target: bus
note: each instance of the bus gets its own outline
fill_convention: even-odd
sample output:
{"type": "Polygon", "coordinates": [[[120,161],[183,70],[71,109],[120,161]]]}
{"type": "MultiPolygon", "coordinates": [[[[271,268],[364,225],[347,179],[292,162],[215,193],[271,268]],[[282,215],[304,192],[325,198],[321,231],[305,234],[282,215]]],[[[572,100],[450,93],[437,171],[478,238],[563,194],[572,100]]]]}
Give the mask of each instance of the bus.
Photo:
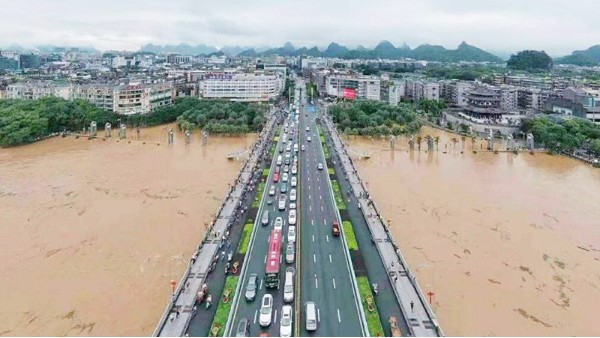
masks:
{"type": "Polygon", "coordinates": [[[280,275],[281,252],[282,246],[282,231],[278,229],[272,231],[271,236],[269,242],[269,248],[266,268],[265,283],[266,288],[275,288],[279,289],[280,275]]]}

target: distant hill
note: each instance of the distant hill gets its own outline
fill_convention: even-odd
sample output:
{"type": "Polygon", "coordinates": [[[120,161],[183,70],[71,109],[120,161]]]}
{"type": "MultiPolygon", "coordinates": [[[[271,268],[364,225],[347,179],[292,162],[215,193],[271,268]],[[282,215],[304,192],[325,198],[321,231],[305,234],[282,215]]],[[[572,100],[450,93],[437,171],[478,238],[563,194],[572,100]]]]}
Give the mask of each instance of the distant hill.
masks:
{"type": "MultiPolygon", "coordinates": [[[[225,47],[221,49],[226,55],[236,55],[246,57],[258,57],[270,55],[293,56],[330,57],[349,59],[394,59],[409,58],[428,61],[453,62],[463,61],[490,62],[503,62],[497,56],[464,42],[459,45],[457,49],[449,50],[441,46],[424,44],[412,50],[407,44],[397,47],[390,42],[385,40],[379,43],[374,49],[368,49],[361,45],[355,49],[351,49],[332,41],[323,52],[316,47],[311,48],[303,47],[297,49],[289,42],[285,43],[282,47],[257,50],[256,48],[250,48],[234,46],[225,47]]],[[[142,47],[141,51],[156,53],[178,53],[188,55],[206,55],[220,50],[212,46],[202,45],[193,46],[185,44],[162,46],[149,44],[142,47]]]]}
{"type": "Polygon", "coordinates": [[[528,50],[523,50],[511,56],[507,63],[507,67],[513,69],[517,70],[536,71],[540,70],[547,71],[551,69],[553,65],[553,61],[551,57],[547,55],[544,51],[528,50]]]}
{"type": "Polygon", "coordinates": [[[582,66],[595,66],[600,65],[600,45],[595,45],[585,50],[581,50],[575,51],[570,55],[563,57],[554,59],[556,64],[570,64],[582,66]]]}

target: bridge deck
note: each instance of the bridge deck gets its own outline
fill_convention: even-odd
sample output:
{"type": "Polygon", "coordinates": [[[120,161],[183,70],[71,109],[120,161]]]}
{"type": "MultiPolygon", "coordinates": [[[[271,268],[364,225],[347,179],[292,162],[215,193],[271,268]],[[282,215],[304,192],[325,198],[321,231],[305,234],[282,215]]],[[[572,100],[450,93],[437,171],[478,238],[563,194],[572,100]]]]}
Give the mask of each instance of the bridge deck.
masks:
{"type": "Polygon", "coordinates": [[[364,216],[382,260],[388,271],[388,277],[393,287],[403,315],[408,323],[413,336],[444,336],[438,324],[434,314],[420,288],[415,278],[410,272],[408,266],[387,227],[384,223],[375,203],[370,200],[360,178],[332,121],[327,116],[324,120],[328,128],[337,153],[340,157],[345,172],[355,195],[359,201],[364,216]],[[414,307],[411,311],[410,302],[414,301],[414,307]]]}

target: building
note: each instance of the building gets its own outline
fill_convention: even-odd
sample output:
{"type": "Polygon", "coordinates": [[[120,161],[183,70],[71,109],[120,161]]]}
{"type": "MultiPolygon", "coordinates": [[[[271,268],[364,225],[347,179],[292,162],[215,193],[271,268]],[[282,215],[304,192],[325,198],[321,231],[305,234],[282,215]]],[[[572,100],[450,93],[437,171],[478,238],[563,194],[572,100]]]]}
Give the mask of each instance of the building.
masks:
{"type": "Polygon", "coordinates": [[[423,87],[423,99],[437,101],[439,101],[440,97],[440,88],[439,84],[434,82],[426,83],[423,87]]]}
{"type": "Polygon", "coordinates": [[[126,115],[137,114],[145,114],[157,108],[173,104],[174,88],[171,83],[143,84],[139,83],[131,83],[129,84],[117,86],[114,90],[113,112],[126,115]]]}
{"type": "Polygon", "coordinates": [[[468,94],[474,87],[473,83],[463,81],[459,81],[454,84],[451,91],[451,102],[456,105],[462,107],[466,107],[468,104],[468,94]]]}
{"type": "Polygon", "coordinates": [[[166,61],[171,64],[179,64],[190,63],[191,59],[191,57],[189,56],[183,56],[179,54],[168,54],[167,57],[166,61]]]}
{"type": "Polygon", "coordinates": [[[112,111],[114,107],[114,92],[115,86],[108,84],[91,84],[87,85],[82,85],[74,87],[72,94],[72,99],[80,99],[85,100],[98,107],[105,110],[112,111]]]}
{"type": "Polygon", "coordinates": [[[327,59],[325,58],[316,57],[314,58],[302,58],[301,61],[301,70],[313,68],[317,69],[320,68],[326,68],[327,66],[327,59]]]}
{"type": "Polygon", "coordinates": [[[509,112],[518,110],[518,88],[511,86],[504,85],[499,87],[500,95],[500,108],[505,111],[509,112]]]}
{"type": "Polygon", "coordinates": [[[0,70],[18,70],[19,68],[19,61],[16,60],[11,58],[5,57],[0,57],[0,70]]]}
{"type": "Polygon", "coordinates": [[[71,98],[71,87],[68,85],[60,85],[42,82],[28,82],[24,83],[20,83],[8,85],[6,92],[6,97],[10,99],[26,99],[35,100],[50,96],[59,97],[68,100],[71,98]]]}
{"type": "Polygon", "coordinates": [[[232,101],[253,102],[265,102],[275,98],[283,92],[285,84],[285,80],[282,74],[278,73],[271,75],[260,74],[222,73],[211,73],[203,76],[199,84],[199,90],[201,98],[214,99],[227,99],[232,101]]]}
{"type": "Polygon", "coordinates": [[[389,86],[388,95],[389,104],[395,106],[400,102],[401,98],[405,97],[405,83],[401,82],[399,83],[395,83],[389,86]]]}
{"type": "Polygon", "coordinates": [[[376,77],[361,76],[343,75],[332,75],[327,77],[326,84],[326,95],[340,98],[376,100],[380,100],[381,80],[376,77]]]}
{"type": "Polygon", "coordinates": [[[41,60],[40,56],[33,54],[21,54],[19,58],[20,68],[23,69],[36,69],[40,67],[41,65],[41,60]]]}

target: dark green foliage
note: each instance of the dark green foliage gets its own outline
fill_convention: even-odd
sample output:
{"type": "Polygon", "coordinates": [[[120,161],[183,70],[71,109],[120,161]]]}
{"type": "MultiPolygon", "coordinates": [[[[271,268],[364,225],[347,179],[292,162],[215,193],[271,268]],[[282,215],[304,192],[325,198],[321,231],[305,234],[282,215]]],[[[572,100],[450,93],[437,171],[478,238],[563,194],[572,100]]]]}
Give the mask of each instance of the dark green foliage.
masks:
{"type": "Polygon", "coordinates": [[[600,64],[600,45],[595,45],[585,50],[574,51],[571,55],[556,59],[556,64],[572,64],[582,66],[596,66],[600,64]]]}
{"type": "Polygon", "coordinates": [[[455,79],[469,81],[479,80],[487,78],[491,76],[495,73],[501,73],[505,71],[503,68],[489,66],[485,67],[481,66],[473,67],[465,67],[441,65],[434,65],[427,67],[425,72],[427,76],[442,79],[455,79]]]}
{"type": "Polygon", "coordinates": [[[522,127],[522,131],[534,134],[535,142],[543,145],[552,152],[571,151],[581,148],[585,141],[591,142],[592,148],[600,139],[600,127],[585,119],[575,118],[557,123],[547,117],[541,117],[539,118],[524,120],[522,127]]]}
{"type": "Polygon", "coordinates": [[[383,102],[358,100],[350,103],[337,104],[329,107],[329,112],[340,130],[347,134],[360,135],[387,135],[414,134],[418,132],[422,126],[422,122],[411,104],[401,103],[397,106],[392,106],[383,102]]]}
{"type": "Polygon", "coordinates": [[[213,133],[224,133],[233,134],[246,133],[252,131],[260,131],[265,123],[268,110],[268,105],[262,104],[253,104],[236,102],[205,100],[199,100],[195,98],[186,98],[177,101],[173,108],[181,115],[177,119],[177,123],[180,129],[185,130],[192,130],[198,128],[204,129],[213,133]]]}
{"type": "Polygon", "coordinates": [[[516,55],[511,55],[511,56],[507,63],[507,66],[512,69],[517,70],[533,71],[540,70],[547,71],[551,69],[553,65],[552,58],[543,51],[527,50],[518,52],[516,55]]]}
{"type": "Polygon", "coordinates": [[[421,100],[419,103],[419,109],[423,111],[426,114],[435,117],[440,117],[442,114],[443,110],[447,108],[447,107],[444,101],[426,100],[421,100]]]}

